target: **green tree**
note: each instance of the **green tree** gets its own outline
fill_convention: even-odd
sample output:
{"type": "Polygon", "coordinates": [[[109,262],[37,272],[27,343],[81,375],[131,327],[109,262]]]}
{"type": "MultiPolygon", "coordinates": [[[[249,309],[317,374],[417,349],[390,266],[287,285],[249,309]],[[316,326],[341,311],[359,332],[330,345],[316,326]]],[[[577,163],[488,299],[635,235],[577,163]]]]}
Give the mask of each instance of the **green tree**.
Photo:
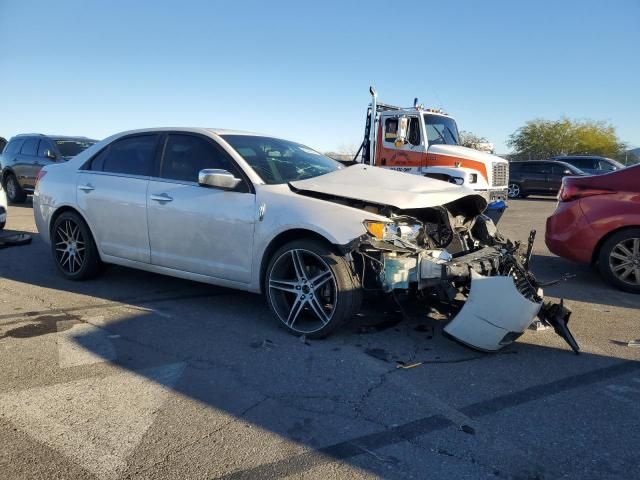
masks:
{"type": "Polygon", "coordinates": [[[539,119],[529,121],[510,136],[507,144],[520,156],[527,156],[531,158],[545,158],[558,155],[583,154],[590,154],[611,157],[618,157],[625,148],[625,144],[619,140],[613,126],[604,121],[584,120],[572,120],[565,117],[555,121],[539,119]]]}
{"type": "Polygon", "coordinates": [[[460,145],[466,147],[471,148],[475,148],[479,145],[488,143],[488,141],[485,137],[481,137],[471,132],[463,130],[459,132],[459,141],[460,145]]]}

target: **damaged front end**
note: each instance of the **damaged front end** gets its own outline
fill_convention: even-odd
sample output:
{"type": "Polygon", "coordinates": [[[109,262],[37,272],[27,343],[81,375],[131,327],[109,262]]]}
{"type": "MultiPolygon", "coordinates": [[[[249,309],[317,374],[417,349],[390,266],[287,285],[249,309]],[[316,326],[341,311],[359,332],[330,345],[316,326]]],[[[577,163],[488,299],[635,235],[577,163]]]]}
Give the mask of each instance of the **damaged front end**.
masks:
{"type": "Polygon", "coordinates": [[[491,219],[481,213],[485,206],[481,197],[470,195],[441,206],[420,209],[402,210],[386,207],[379,208],[369,205],[365,209],[374,213],[385,215],[391,222],[368,221],[364,223],[369,234],[353,250],[360,258],[361,280],[365,288],[381,288],[387,293],[406,292],[425,301],[452,304],[464,300],[462,308],[444,328],[445,333],[463,344],[482,351],[496,351],[516,340],[538,318],[543,324],[550,325],[578,354],[579,348],[567,326],[571,311],[562,304],[544,302],[542,288],[528,268],[535,234],[531,233],[527,247],[506,239],[499,233],[491,219]]]}

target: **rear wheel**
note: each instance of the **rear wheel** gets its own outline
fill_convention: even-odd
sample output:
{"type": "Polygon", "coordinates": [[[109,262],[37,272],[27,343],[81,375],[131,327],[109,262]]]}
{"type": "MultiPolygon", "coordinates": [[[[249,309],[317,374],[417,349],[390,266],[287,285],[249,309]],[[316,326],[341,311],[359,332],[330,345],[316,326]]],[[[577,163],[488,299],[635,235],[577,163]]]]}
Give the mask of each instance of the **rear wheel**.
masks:
{"type": "Polygon", "coordinates": [[[27,195],[19,184],[14,174],[10,173],[5,177],[5,188],[9,202],[14,203],[25,203],[27,195]]]}
{"type": "Polygon", "coordinates": [[[74,212],[63,212],[55,221],[52,231],[51,241],[52,253],[59,271],[69,280],[81,280],[91,278],[98,274],[102,265],[94,240],[88,227],[82,218],[74,212]]]}
{"type": "Polygon", "coordinates": [[[279,249],[270,260],[265,277],[265,290],[270,308],[286,329],[297,335],[305,335],[311,338],[322,338],[326,336],[359,311],[362,292],[349,262],[342,256],[335,254],[327,245],[311,239],[290,242],[279,249]]]}
{"type": "Polygon", "coordinates": [[[605,280],[622,290],[634,293],[640,293],[640,228],[631,228],[619,232],[613,235],[602,245],[599,256],[599,269],[605,280]]]}
{"type": "Polygon", "coordinates": [[[508,197],[513,199],[514,198],[518,198],[523,196],[522,194],[522,190],[519,184],[515,183],[512,183],[508,185],[508,197]]]}

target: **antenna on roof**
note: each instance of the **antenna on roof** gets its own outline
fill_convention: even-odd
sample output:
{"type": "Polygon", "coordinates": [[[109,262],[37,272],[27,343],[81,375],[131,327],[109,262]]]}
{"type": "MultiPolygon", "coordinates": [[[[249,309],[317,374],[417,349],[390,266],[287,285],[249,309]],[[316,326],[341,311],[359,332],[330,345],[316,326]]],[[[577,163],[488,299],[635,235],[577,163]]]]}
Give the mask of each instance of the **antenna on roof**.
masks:
{"type": "Polygon", "coordinates": [[[418,98],[416,97],[414,98],[413,107],[416,108],[418,104],[418,98]]]}

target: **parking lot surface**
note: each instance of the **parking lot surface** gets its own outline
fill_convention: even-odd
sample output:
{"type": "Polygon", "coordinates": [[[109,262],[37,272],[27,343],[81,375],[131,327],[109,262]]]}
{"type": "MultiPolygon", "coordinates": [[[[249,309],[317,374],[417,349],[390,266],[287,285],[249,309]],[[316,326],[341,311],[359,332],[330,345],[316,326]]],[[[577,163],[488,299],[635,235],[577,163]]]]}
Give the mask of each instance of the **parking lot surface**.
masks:
{"type": "MultiPolygon", "coordinates": [[[[577,278],[546,289],[547,297],[564,299],[574,312],[570,326],[583,351],[577,357],[552,330],[528,332],[500,354],[480,354],[442,337],[443,314],[423,308],[410,309],[402,319],[376,299],[369,299],[361,316],[324,341],[295,338],[280,329],[260,296],[113,266],[96,280],[78,283],[63,280],[56,271],[47,246],[35,235],[31,245],[0,250],[0,479],[289,478],[580,478],[631,478],[636,476],[640,457],[640,348],[629,346],[629,341],[640,338],[640,297],[607,287],[590,267],[575,265],[551,255],[544,245],[544,222],[555,206],[555,199],[532,198],[512,201],[499,226],[509,238],[526,240],[531,227],[540,232],[531,266],[543,282],[572,272],[577,278]]],[[[30,204],[9,207],[7,230],[36,233],[30,204]]]]}

